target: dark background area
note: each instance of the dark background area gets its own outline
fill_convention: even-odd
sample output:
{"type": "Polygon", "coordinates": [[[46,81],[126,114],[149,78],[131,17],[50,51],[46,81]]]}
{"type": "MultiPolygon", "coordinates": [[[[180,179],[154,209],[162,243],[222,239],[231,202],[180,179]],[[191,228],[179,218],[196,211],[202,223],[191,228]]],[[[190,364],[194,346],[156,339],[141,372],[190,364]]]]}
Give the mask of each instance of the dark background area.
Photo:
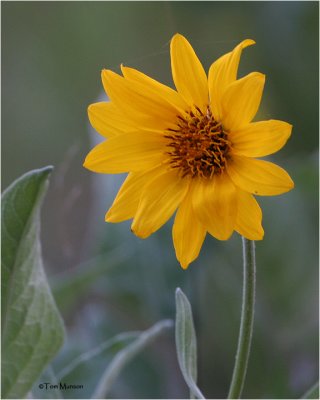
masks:
{"type": "MultiPolygon", "coordinates": [[[[212,62],[247,37],[258,44],[245,50],[241,61],[240,76],[255,70],[265,73],[267,77],[263,100],[257,119],[281,119],[293,124],[293,135],[285,148],[270,158],[289,172],[295,182],[295,189],[284,195],[257,199],[262,206],[265,239],[257,244],[257,295],[253,346],[244,394],[244,398],[299,398],[318,377],[318,63],[318,2],[198,2],[2,2],[2,189],[24,172],[47,165],[55,166],[42,214],[42,236],[45,265],[52,289],[67,326],[68,340],[51,367],[56,374],[76,356],[94,347],[120,332],[145,329],[162,318],[175,318],[174,291],[177,285],[184,290],[192,303],[198,339],[199,355],[199,387],[208,398],[224,398],[231,378],[239,324],[242,283],[241,239],[236,233],[227,243],[208,237],[198,259],[185,272],[180,268],[174,254],[170,223],[145,241],[131,235],[129,223],[113,225],[104,223],[104,215],[124,177],[93,174],[82,167],[84,157],[100,136],[89,128],[86,107],[103,96],[100,75],[102,67],[118,71],[121,63],[134,67],[171,86],[169,43],[173,33],[183,33],[192,44],[207,70],[212,62]]],[[[159,339],[128,366],[114,387],[111,396],[115,398],[183,398],[189,395],[179,371],[175,355],[174,336],[172,332],[159,339]]],[[[84,384],[83,391],[65,393],[66,397],[88,398],[114,353],[113,349],[82,365],[64,380],[69,383],[84,384]]],[[[36,398],[45,395],[34,392],[36,398]]]]}

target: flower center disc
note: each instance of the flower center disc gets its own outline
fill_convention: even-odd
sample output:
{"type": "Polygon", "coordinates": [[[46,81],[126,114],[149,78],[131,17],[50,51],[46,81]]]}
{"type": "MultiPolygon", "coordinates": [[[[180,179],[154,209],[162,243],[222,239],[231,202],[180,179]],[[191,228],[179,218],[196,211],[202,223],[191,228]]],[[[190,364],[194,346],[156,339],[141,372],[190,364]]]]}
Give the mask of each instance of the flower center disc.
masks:
{"type": "Polygon", "coordinates": [[[212,178],[214,174],[220,174],[224,170],[230,147],[230,143],[227,138],[227,134],[223,130],[221,123],[218,123],[213,117],[210,108],[204,115],[198,107],[194,112],[192,111],[184,118],[178,115],[177,129],[167,129],[171,134],[164,136],[170,140],[169,147],[170,163],[173,168],[178,168],[182,173],[182,177],[188,176],[195,177],[212,178]]]}

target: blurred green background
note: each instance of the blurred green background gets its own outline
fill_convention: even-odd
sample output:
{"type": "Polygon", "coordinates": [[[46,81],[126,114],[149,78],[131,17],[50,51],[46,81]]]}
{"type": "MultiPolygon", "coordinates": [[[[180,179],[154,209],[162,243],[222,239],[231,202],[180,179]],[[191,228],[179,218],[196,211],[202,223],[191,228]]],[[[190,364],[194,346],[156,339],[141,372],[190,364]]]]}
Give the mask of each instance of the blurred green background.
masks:
{"type": "MultiPolygon", "coordinates": [[[[43,210],[42,235],[45,265],[54,294],[67,326],[68,339],[63,349],[52,365],[51,372],[57,373],[75,357],[120,332],[145,329],[162,318],[175,318],[174,291],[178,285],[184,290],[192,303],[199,345],[199,387],[208,398],[222,398],[226,396],[231,377],[238,333],[242,284],[241,239],[236,233],[227,243],[208,237],[198,260],[183,272],[174,257],[170,223],[145,241],[131,234],[128,223],[114,225],[103,222],[105,213],[124,177],[97,175],[83,169],[82,162],[89,149],[101,138],[89,128],[86,111],[88,105],[103,97],[100,75],[102,67],[119,71],[120,63],[134,67],[171,86],[169,42],[175,32],[183,33],[189,39],[207,70],[212,62],[245,38],[253,38],[258,45],[245,50],[241,63],[240,76],[254,70],[266,73],[267,79],[263,101],[257,119],[282,119],[294,124],[293,135],[284,150],[271,158],[286,169],[294,179],[296,188],[286,195],[259,199],[264,215],[265,239],[257,244],[257,295],[253,346],[244,394],[244,398],[299,398],[318,376],[318,31],[318,2],[2,2],[2,188],[24,172],[50,164],[56,166],[43,210]]],[[[185,398],[189,394],[179,372],[175,354],[174,334],[165,334],[131,363],[116,383],[110,396],[116,398],[185,398]]],[[[117,348],[113,348],[79,367],[63,380],[70,384],[84,384],[84,390],[63,392],[65,397],[87,399],[117,348]]],[[[34,390],[36,399],[58,395],[34,390]]]]}

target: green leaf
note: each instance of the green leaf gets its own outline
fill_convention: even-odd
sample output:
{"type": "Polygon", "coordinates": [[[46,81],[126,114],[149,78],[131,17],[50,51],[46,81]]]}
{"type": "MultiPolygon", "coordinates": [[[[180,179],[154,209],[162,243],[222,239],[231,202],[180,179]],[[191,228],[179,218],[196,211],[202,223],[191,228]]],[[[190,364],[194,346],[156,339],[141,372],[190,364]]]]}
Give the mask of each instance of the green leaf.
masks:
{"type": "Polygon", "coordinates": [[[57,377],[59,381],[62,381],[80,365],[89,361],[93,358],[99,355],[108,350],[114,346],[119,346],[120,350],[121,348],[126,345],[126,341],[130,340],[135,339],[142,333],[137,331],[133,331],[131,332],[127,332],[121,333],[106,341],[101,344],[95,348],[84,353],[75,358],[71,363],[64,367],[62,371],[60,371],[57,377]]]}
{"type": "Polygon", "coordinates": [[[162,320],[157,323],[147,330],[142,332],[135,340],[117,353],[104,372],[92,396],[92,399],[105,399],[114,382],[122,371],[132,359],[144,349],[148,345],[166,330],[173,326],[173,320],[162,320]]]}
{"type": "Polygon", "coordinates": [[[319,399],[319,382],[317,382],[300,398],[302,399],[319,399]]]}
{"type": "Polygon", "coordinates": [[[191,394],[197,398],[203,399],[204,397],[197,385],[197,345],[192,313],[191,306],[187,298],[180,288],[176,288],[176,314],[175,333],[177,354],[179,365],[183,376],[190,390],[191,394]]]}
{"type": "Polygon", "coordinates": [[[22,176],[10,185],[2,195],[2,269],[1,273],[2,285],[2,398],[24,398],[44,368],[57,352],[63,343],[64,335],[64,329],[62,321],[50,291],[42,265],[41,250],[39,237],[40,223],[40,208],[48,183],[48,177],[53,167],[47,167],[42,169],[31,171],[22,176]]]}

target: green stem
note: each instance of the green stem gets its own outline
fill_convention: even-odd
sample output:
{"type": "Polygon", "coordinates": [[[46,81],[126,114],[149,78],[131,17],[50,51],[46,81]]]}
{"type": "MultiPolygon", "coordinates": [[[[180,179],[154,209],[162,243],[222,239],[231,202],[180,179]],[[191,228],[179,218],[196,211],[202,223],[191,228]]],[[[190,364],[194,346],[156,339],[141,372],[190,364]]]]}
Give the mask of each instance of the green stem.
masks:
{"type": "Polygon", "coordinates": [[[243,292],[241,318],[238,346],[236,356],[232,379],[228,395],[228,399],[239,399],[241,395],[246,375],[248,361],[250,352],[253,326],[255,298],[255,276],[256,272],[255,257],[255,246],[254,242],[242,237],[243,249],[243,292]]]}

